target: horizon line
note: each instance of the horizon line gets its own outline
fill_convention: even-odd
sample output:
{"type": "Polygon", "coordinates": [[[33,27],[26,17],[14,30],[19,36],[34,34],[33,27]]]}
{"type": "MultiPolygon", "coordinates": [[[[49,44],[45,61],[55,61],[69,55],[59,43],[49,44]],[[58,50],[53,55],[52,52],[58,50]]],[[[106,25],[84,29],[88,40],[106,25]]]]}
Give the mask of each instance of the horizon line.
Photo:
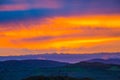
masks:
{"type": "Polygon", "coordinates": [[[94,55],[103,54],[110,54],[108,55],[113,54],[120,54],[120,52],[102,52],[90,53],[81,53],[83,54],[79,53],[75,53],[77,54],[71,53],[59,53],[55,52],[57,53],[48,53],[36,54],[31,54],[19,55],[12,55],[0,56],[1,57],[12,57],[17,56],[15,57],[22,56],[29,56],[42,55],[93,55],[96,54],[94,55]]]}

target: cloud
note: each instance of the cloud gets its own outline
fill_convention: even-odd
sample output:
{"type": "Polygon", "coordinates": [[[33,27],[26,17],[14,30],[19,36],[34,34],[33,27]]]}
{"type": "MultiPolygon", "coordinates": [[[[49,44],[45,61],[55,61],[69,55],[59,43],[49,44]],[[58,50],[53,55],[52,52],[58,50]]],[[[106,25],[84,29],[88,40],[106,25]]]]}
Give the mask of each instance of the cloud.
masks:
{"type": "MultiPolygon", "coordinates": [[[[61,49],[66,48],[67,50],[64,49],[63,52],[82,52],[90,52],[88,53],[104,51],[109,52],[119,51],[118,47],[120,47],[119,45],[120,35],[120,14],[119,16],[120,10],[120,4],[119,6],[120,1],[118,0],[2,0],[2,2],[0,2],[0,48],[4,48],[21,49],[25,48],[26,49],[31,49],[29,50],[37,49],[41,51],[39,52],[51,52],[56,50],[59,52],[61,49]]],[[[15,50],[14,54],[21,54],[22,52],[18,52],[15,50]]],[[[6,51],[5,55],[9,55],[8,51],[8,49],[6,49],[7,51],[6,51]]],[[[24,54],[28,54],[27,52],[23,52],[23,55],[24,54]]],[[[4,55],[4,52],[2,54],[4,55]]],[[[5,51],[4,49],[2,50],[5,51]]]]}
{"type": "Polygon", "coordinates": [[[82,53],[83,52],[90,53],[95,52],[106,51],[110,52],[111,51],[119,51],[117,44],[119,44],[120,36],[120,25],[116,23],[119,23],[119,15],[85,15],[83,16],[60,16],[44,18],[39,20],[32,21],[28,21],[16,23],[12,23],[2,24],[0,26],[0,36],[1,41],[0,44],[1,44],[0,47],[3,48],[15,48],[19,49],[23,48],[30,49],[37,49],[41,51],[42,52],[51,52],[57,50],[58,50],[58,53],[62,48],[66,48],[68,50],[63,50],[63,52],[72,52],[73,50],[73,53],[78,51],[82,53]],[[84,47],[81,49],[76,51],[77,47],[79,49],[80,47],[84,47]],[[103,49],[105,46],[105,50],[103,49]],[[75,52],[74,50],[75,48],[75,52]]]}
{"type": "Polygon", "coordinates": [[[14,11],[34,9],[60,9],[59,11],[62,13],[67,14],[65,15],[72,14],[87,14],[94,13],[92,14],[96,13],[94,14],[99,13],[119,13],[120,7],[119,3],[120,4],[119,0],[108,0],[110,1],[106,0],[107,1],[103,0],[5,0],[7,1],[2,1],[0,7],[0,11],[14,11]]]}
{"type": "MultiPolygon", "coordinates": [[[[17,41],[28,42],[43,42],[48,41],[56,37],[50,36],[37,36],[39,37],[26,38],[24,38],[17,41]]],[[[15,42],[14,40],[13,42],[15,42]]]]}
{"type": "Polygon", "coordinates": [[[32,1],[26,0],[20,0],[22,1],[14,0],[9,0],[11,1],[6,1],[4,4],[4,1],[2,5],[0,5],[0,11],[17,11],[24,10],[37,9],[42,9],[40,8],[46,9],[44,8],[53,9],[57,9],[61,7],[61,5],[55,0],[50,0],[52,1],[48,0],[30,0],[32,1]]]}
{"type": "Polygon", "coordinates": [[[0,56],[9,55],[10,56],[19,55],[30,54],[34,53],[34,54],[38,52],[39,51],[32,50],[21,48],[22,49],[18,48],[20,49],[14,48],[0,48],[0,56]]]}
{"type": "Polygon", "coordinates": [[[34,19],[39,19],[45,17],[64,16],[75,16],[84,15],[90,15],[107,14],[105,15],[112,14],[119,14],[120,12],[120,4],[119,0],[88,0],[6,0],[2,0],[1,4],[0,5],[0,23],[7,22],[12,22],[19,21],[30,20],[30,19],[34,21],[34,19]]]}
{"type": "Polygon", "coordinates": [[[1,5],[0,7],[0,11],[14,11],[21,10],[25,10],[29,9],[28,5],[24,4],[16,4],[12,5],[1,5]]]}

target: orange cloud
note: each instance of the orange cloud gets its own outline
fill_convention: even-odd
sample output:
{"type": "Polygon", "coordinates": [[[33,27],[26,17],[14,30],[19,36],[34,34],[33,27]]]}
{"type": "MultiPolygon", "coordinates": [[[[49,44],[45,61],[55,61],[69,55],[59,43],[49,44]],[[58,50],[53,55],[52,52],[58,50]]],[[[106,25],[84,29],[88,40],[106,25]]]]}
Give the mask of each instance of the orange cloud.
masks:
{"type": "Polygon", "coordinates": [[[33,49],[31,50],[38,49],[42,51],[42,52],[46,52],[48,51],[53,52],[50,50],[58,50],[58,51],[59,53],[62,48],[62,52],[78,53],[87,52],[85,53],[100,52],[109,52],[120,51],[120,49],[117,48],[120,47],[120,24],[120,15],[100,15],[90,16],[86,15],[84,16],[79,16],[55,17],[47,18],[35,21],[37,23],[32,22],[28,22],[30,23],[26,26],[23,24],[25,23],[19,22],[17,25],[13,23],[4,24],[3,26],[1,23],[0,28],[0,45],[1,43],[0,47],[3,48],[20,48],[33,49]],[[67,49],[68,50],[65,50],[63,48],[67,49]],[[79,48],[83,48],[84,49],[79,49],[79,48]]]}

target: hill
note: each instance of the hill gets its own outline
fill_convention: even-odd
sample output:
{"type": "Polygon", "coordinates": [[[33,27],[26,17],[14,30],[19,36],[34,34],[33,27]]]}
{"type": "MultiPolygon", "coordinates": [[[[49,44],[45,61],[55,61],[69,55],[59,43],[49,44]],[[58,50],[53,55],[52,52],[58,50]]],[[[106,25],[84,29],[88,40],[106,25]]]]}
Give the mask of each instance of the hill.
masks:
{"type": "Polygon", "coordinates": [[[0,68],[4,68],[12,70],[10,69],[17,69],[22,68],[26,69],[27,68],[32,68],[30,69],[35,68],[42,68],[55,67],[59,67],[64,66],[69,64],[67,63],[54,61],[46,60],[11,60],[7,61],[1,61],[0,64],[0,68]]]}
{"type": "Polygon", "coordinates": [[[84,77],[92,78],[96,80],[120,80],[120,65],[112,64],[108,64],[97,62],[81,62],[73,64],[71,64],[60,62],[45,60],[14,60],[10,61],[1,61],[0,64],[0,80],[21,80],[31,76],[37,76],[41,75],[46,76],[68,76],[77,78],[81,78],[80,79],[84,77]]]}
{"type": "Polygon", "coordinates": [[[93,62],[91,63],[95,62],[98,62],[108,64],[115,64],[120,65],[120,59],[114,59],[110,58],[112,59],[93,59],[85,61],[87,62],[93,62]]]}
{"type": "Polygon", "coordinates": [[[64,76],[53,76],[55,77],[51,76],[52,77],[48,76],[50,77],[40,76],[34,76],[30,77],[22,80],[94,80],[90,78],[80,78],[82,79],[70,77],[64,76]]]}

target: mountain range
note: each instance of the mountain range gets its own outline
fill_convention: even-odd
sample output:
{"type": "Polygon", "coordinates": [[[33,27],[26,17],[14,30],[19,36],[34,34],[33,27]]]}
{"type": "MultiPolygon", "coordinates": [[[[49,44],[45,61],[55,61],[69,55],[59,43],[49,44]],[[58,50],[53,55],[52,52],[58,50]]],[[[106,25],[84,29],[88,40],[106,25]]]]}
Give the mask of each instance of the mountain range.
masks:
{"type": "Polygon", "coordinates": [[[120,59],[117,59],[113,58],[115,59],[112,58],[110,59],[93,59],[85,61],[88,62],[92,63],[97,62],[107,64],[115,64],[120,65],[120,59]]]}
{"type": "Polygon", "coordinates": [[[66,53],[62,54],[63,53],[59,54],[55,53],[51,54],[40,54],[30,55],[26,55],[12,56],[0,56],[0,61],[13,60],[27,60],[32,59],[45,60],[49,60],[61,62],[73,63],[77,63],[77,62],[89,60],[94,59],[107,59],[116,58],[120,58],[120,53],[118,52],[114,53],[100,53],[86,54],[64,54],[66,53]]]}
{"type": "MultiPolygon", "coordinates": [[[[31,76],[43,75],[46,76],[63,76],[67,75],[71,77],[82,78],[87,77],[92,78],[96,80],[119,80],[120,76],[119,74],[120,72],[120,65],[118,64],[105,64],[110,61],[111,61],[111,59],[104,62],[99,62],[98,63],[99,59],[95,59],[95,60],[84,61],[76,63],[72,64],[74,63],[68,63],[55,61],[47,60],[12,60],[4,61],[0,61],[0,80],[21,80],[31,76]],[[91,62],[92,61],[94,62],[91,62]]],[[[120,59],[116,59],[115,61],[119,61],[120,59]]],[[[101,58],[100,61],[102,61],[101,58]]]]}

